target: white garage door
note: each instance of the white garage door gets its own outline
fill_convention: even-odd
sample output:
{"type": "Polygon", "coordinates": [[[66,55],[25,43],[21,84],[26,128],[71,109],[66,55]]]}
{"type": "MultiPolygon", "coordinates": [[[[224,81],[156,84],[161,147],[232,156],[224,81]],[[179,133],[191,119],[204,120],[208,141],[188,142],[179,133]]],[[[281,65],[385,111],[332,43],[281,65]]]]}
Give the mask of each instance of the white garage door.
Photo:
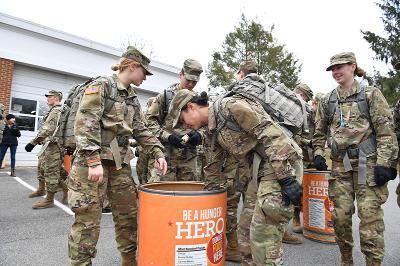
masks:
{"type": "MultiPolygon", "coordinates": [[[[36,68],[24,65],[16,64],[14,70],[12,84],[10,111],[17,117],[17,122],[21,129],[22,136],[19,139],[19,143],[16,157],[17,165],[37,165],[37,154],[40,150],[40,146],[35,147],[31,153],[27,153],[23,147],[36,135],[37,130],[40,126],[42,117],[45,115],[48,109],[44,94],[50,89],[61,90],[66,97],[68,90],[74,85],[86,81],[86,78],[74,76],[36,68]]],[[[142,108],[144,108],[148,98],[155,95],[150,92],[139,90],[139,98],[142,108]]],[[[8,153],[6,156],[6,162],[10,162],[8,153]]]]}

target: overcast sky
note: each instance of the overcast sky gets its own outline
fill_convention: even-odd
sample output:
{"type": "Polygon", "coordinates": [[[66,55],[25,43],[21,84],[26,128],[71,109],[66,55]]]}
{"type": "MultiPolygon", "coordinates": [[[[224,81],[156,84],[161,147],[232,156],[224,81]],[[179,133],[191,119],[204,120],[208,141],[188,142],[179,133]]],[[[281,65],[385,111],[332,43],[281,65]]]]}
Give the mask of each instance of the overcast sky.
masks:
{"type": "MultiPolygon", "coordinates": [[[[273,1],[267,0],[253,1],[221,0],[183,1],[173,0],[165,1],[136,0],[124,1],[58,0],[34,1],[0,0],[0,12],[1,12],[95,41],[119,48],[129,38],[146,44],[146,52],[152,49],[154,59],[180,68],[185,58],[197,59],[206,69],[213,51],[220,48],[226,34],[233,30],[234,26],[238,24],[242,12],[249,18],[255,18],[267,28],[274,24],[276,37],[280,43],[284,43],[288,51],[292,52],[302,64],[301,80],[309,84],[314,91],[327,92],[336,86],[329,72],[325,71],[331,56],[336,53],[347,51],[355,52],[359,66],[371,74],[374,66],[384,72],[389,69],[385,64],[373,60],[374,54],[369,48],[367,42],[362,39],[361,29],[381,33],[383,29],[380,8],[375,5],[376,1],[364,0],[338,0],[334,1],[318,0],[298,1],[280,0],[273,1]]],[[[206,83],[204,74],[200,86],[205,89],[206,83]]]]}

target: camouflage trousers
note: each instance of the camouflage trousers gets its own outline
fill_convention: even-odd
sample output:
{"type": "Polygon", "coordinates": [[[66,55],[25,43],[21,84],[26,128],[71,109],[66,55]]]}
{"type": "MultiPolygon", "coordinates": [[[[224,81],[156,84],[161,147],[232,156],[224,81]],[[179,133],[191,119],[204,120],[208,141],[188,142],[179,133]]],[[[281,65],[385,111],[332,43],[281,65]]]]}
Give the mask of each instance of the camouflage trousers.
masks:
{"type": "Polygon", "coordinates": [[[118,250],[123,254],[136,252],[137,246],[137,197],[136,186],[132,178],[131,167],[128,165],[124,165],[119,170],[103,161],[104,182],[100,184],[88,180],[88,168],[85,159],[77,157],[74,161],[68,182],[69,192],[68,199],[70,208],[75,214],[75,220],[72,226],[68,239],[68,252],[71,265],[91,265],[91,259],[96,256],[96,246],[100,232],[100,223],[102,206],[104,195],[107,194],[111,207],[115,228],[116,239],[118,250]]]}
{"type": "Polygon", "coordinates": [[[259,184],[257,194],[257,198],[250,228],[251,251],[253,259],[253,265],[282,265],[282,254],[283,256],[282,242],[283,236],[290,219],[292,218],[294,209],[292,204],[289,205],[285,205],[282,199],[282,194],[281,187],[277,181],[278,180],[266,181],[262,180],[259,184]]]}
{"type": "Polygon", "coordinates": [[[212,177],[205,175],[205,179],[206,189],[209,190],[217,189],[223,187],[227,189],[227,226],[226,233],[230,233],[237,230],[238,227],[237,214],[238,207],[241,195],[241,193],[238,189],[240,188],[240,179],[248,178],[250,172],[248,164],[245,159],[239,160],[233,157],[228,155],[224,160],[225,160],[222,171],[222,175],[218,178],[212,177]]]}
{"type": "Polygon", "coordinates": [[[387,183],[381,187],[375,186],[374,175],[375,160],[367,159],[367,180],[365,185],[358,184],[358,175],[357,162],[353,167],[353,171],[346,172],[342,162],[332,161],[332,177],[329,183],[329,197],[333,200],[334,206],[333,217],[336,240],[342,253],[353,249],[352,223],[352,216],[355,212],[354,199],[357,200],[358,215],[360,219],[359,231],[360,237],[361,251],[365,254],[367,258],[377,261],[382,261],[384,256],[384,221],[383,219],[384,213],[381,205],[385,203],[388,197],[387,183]]]}
{"type": "Polygon", "coordinates": [[[51,143],[47,147],[45,151],[38,157],[38,180],[45,180],[46,191],[57,193],[60,183],[65,182],[68,175],[63,165],[63,150],[56,144],[51,143]]]}
{"type": "Polygon", "coordinates": [[[249,183],[246,187],[243,204],[242,213],[241,211],[238,227],[238,238],[240,253],[241,253],[242,265],[249,266],[253,264],[252,253],[251,255],[250,234],[250,226],[255,207],[255,205],[257,198],[257,184],[249,183]]]}
{"type": "Polygon", "coordinates": [[[158,169],[155,168],[155,158],[150,158],[148,162],[148,167],[150,174],[149,182],[168,181],[199,181],[197,166],[197,155],[192,153],[188,154],[184,151],[174,149],[173,151],[168,154],[167,159],[168,167],[167,172],[164,176],[158,169]]]}
{"type": "Polygon", "coordinates": [[[136,165],[136,171],[138,178],[140,184],[144,184],[148,182],[149,174],[149,170],[148,172],[149,166],[149,162],[150,156],[146,153],[145,153],[143,149],[136,148],[139,149],[139,153],[139,154],[136,165]]]}

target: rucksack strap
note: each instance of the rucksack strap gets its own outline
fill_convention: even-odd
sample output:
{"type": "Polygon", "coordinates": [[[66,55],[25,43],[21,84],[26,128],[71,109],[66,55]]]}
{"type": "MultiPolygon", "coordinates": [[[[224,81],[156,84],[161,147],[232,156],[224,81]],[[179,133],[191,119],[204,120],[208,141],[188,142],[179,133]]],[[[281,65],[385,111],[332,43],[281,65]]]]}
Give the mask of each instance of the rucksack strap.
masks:
{"type": "Polygon", "coordinates": [[[118,91],[117,84],[112,77],[104,77],[107,81],[107,92],[106,99],[104,105],[104,112],[108,113],[111,109],[116,101],[116,99],[118,96],[118,91]]]}
{"type": "Polygon", "coordinates": [[[357,95],[354,95],[343,100],[338,100],[337,92],[336,88],[332,91],[329,97],[328,108],[328,132],[330,132],[329,128],[333,120],[333,116],[336,114],[340,117],[339,104],[343,103],[356,102],[360,112],[366,116],[372,130],[373,131],[366,140],[362,141],[356,148],[338,149],[336,142],[332,140],[332,157],[343,160],[342,161],[346,172],[353,170],[349,159],[358,159],[358,184],[366,185],[367,165],[367,157],[377,152],[376,136],[370,113],[368,103],[366,99],[366,85],[360,85],[360,90],[357,95]]]}

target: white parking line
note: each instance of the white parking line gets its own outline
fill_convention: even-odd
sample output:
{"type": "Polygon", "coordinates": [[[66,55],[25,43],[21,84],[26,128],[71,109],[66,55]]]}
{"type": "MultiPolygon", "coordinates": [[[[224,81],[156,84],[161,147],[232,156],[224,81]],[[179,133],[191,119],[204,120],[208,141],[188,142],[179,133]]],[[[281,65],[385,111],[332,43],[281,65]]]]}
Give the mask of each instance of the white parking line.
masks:
{"type": "MultiPolygon", "coordinates": [[[[64,211],[68,214],[73,216],[74,214],[71,210],[71,209],[67,207],[63,204],[60,202],[56,200],[54,200],[54,204],[58,207],[64,211]]],[[[17,177],[13,177],[15,180],[24,186],[33,191],[36,191],[36,189],[21,179],[22,178],[17,177]]],[[[7,172],[9,176],[12,173],[8,172],[7,172]]],[[[44,198],[45,198],[45,196],[41,196],[44,198]]]]}

